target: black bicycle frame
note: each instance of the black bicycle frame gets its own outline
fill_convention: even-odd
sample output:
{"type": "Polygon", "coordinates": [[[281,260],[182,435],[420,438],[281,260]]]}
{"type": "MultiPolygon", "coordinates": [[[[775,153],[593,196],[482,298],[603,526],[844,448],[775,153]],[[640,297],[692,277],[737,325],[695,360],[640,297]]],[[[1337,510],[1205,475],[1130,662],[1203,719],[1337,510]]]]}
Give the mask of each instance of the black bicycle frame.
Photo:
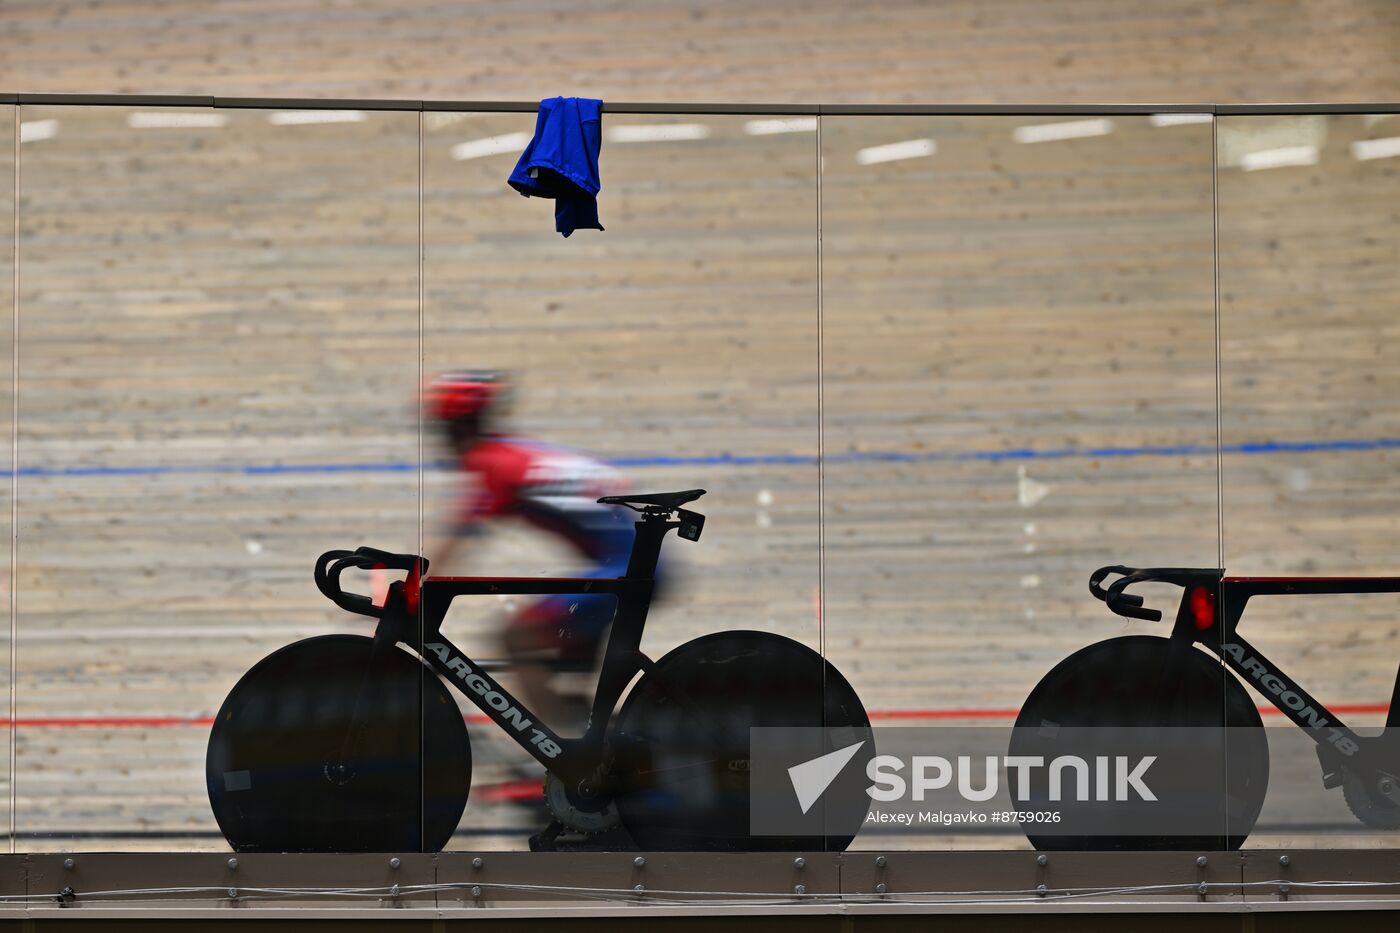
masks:
{"type": "MultiPolygon", "coordinates": [[[[1142,609],[1142,598],[1124,593],[1126,587],[1139,582],[1165,582],[1183,586],[1183,595],[1170,639],[1179,644],[1201,644],[1273,704],[1283,715],[1306,732],[1317,745],[1323,763],[1353,762],[1353,770],[1382,770],[1396,766],[1386,762],[1377,737],[1359,737],[1340,718],[1284,672],[1238,632],[1238,626],[1250,599],[1256,596],[1391,593],[1400,592],[1400,577],[1227,577],[1218,569],[1147,569],[1116,567],[1099,570],[1091,580],[1091,593],[1107,602],[1115,613],[1135,618],[1160,619],[1160,613],[1142,609]],[[1097,588],[1107,572],[1126,574],[1105,591],[1097,588]]],[[[1386,724],[1388,729],[1400,725],[1400,670],[1397,670],[1386,724]]]]}
{"type": "Polygon", "coordinates": [[[411,648],[545,768],[574,786],[595,779],[602,764],[604,738],[612,711],[637,673],[650,668],[651,662],[640,650],[640,643],[654,589],[654,574],[665,533],[681,526],[681,522],[645,516],[635,523],[636,532],[626,574],[619,578],[465,577],[429,577],[421,581],[414,598],[413,579],[391,585],[375,636],[376,644],[403,643],[411,648]],[[616,612],[604,650],[595,696],[585,733],[576,739],[561,737],[440,632],[452,600],[463,595],[569,595],[606,594],[617,598],[616,612]]]}

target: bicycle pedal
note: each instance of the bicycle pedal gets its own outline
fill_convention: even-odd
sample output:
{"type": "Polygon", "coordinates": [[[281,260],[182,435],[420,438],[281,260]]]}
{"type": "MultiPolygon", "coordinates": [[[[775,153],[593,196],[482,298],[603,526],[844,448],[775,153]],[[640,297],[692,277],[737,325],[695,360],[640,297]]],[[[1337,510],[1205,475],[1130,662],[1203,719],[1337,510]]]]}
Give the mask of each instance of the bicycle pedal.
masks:
{"type": "Polygon", "coordinates": [[[537,852],[556,851],[556,841],[565,828],[558,820],[551,822],[544,830],[531,836],[528,843],[530,851],[537,852]]]}
{"type": "Polygon", "coordinates": [[[1341,768],[1337,766],[1334,755],[1325,752],[1319,747],[1315,749],[1322,772],[1322,785],[1324,789],[1333,789],[1344,784],[1344,775],[1341,768]]]}

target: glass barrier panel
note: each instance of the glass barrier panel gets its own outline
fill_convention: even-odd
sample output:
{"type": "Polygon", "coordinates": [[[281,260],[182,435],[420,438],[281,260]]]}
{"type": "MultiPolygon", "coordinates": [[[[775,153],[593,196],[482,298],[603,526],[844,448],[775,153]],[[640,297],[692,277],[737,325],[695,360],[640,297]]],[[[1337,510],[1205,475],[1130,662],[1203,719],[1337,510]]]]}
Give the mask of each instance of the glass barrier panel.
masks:
{"type": "MultiPolygon", "coordinates": [[[[347,703],[347,665],[363,662],[373,622],[333,607],[315,588],[311,568],[322,551],[366,545],[411,552],[418,538],[418,122],[414,113],[25,106],[22,125],[46,127],[23,151],[19,408],[18,685],[23,714],[17,737],[18,833],[24,850],[227,849],[226,832],[242,833],[243,847],[281,848],[274,809],[295,820],[299,798],[268,795],[269,785],[347,778],[337,734],[318,716],[347,703]],[[281,645],[335,632],[319,649],[283,653],[236,708],[223,705],[246,672],[281,645]],[[211,751],[211,728],[222,707],[224,736],[211,751]],[[253,746],[267,753],[254,764],[239,756],[253,746]],[[210,794],[225,808],[216,824],[210,794]]],[[[415,741],[355,759],[417,772],[415,741]]],[[[416,725],[421,666],[408,666],[411,697],[392,712],[416,725]]],[[[362,593],[386,585],[389,574],[352,571],[343,582],[362,593]]],[[[350,821],[374,812],[337,797],[320,801],[350,821]]],[[[409,844],[419,827],[415,803],[395,843],[409,844]]]]}
{"type": "MultiPolygon", "coordinates": [[[[1222,468],[1225,567],[1231,576],[1305,578],[1400,577],[1400,545],[1395,534],[1400,501],[1394,480],[1400,459],[1400,342],[1393,297],[1400,280],[1400,196],[1394,183],[1400,149],[1400,116],[1389,114],[1222,116],[1218,125],[1222,468]]],[[[1386,588],[1386,581],[1360,582],[1329,594],[1303,595],[1315,585],[1300,579],[1293,594],[1237,598],[1226,610],[1240,614],[1240,675],[1265,712],[1273,773],[1269,806],[1251,845],[1348,846],[1391,845],[1400,826],[1400,799],[1385,794],[1384,758],[1374,768],[1361,763],[1374,743],[1345,754],[1354,736],[1338,731],[1343,724],[1364,738],[1377,736],[1390,717],[1396,675],[1400,601],[1395,593],[1347,594],[1357,587],[1386,588]],[[1292,797],[1279,784],[1286,774],[1300,782],[1292,797]]]]}
{"type": "MultiPolygon", "coordinates": [[[[1217,560],[1215,353],[1212,248],[1212,131],[1209,114],[1080,118],[1024,117],[822,117],[824,576],[825,651],[862,698],[876,726],[921,726],[926,756],[956,755],[968,730],[1042,724],[1129,725],[1154,721],[1154,708],[1119,696],[1132,688],[1106,674],[1116,664],[1152,668],[1164,643],[1080,650],[1109,638],[1166,636],[1181,590],[1159,583],[1146,587],[1147,605],[1165,610],[1165,623],[1125,622],[1089,595],[1085,581],[1100,566],[1213,568],[1217,560]],[[1095,709],[1120,709],[1121,721],[1092,718],[1095,709]],[[1068,678],[1066,664],[1098,673],[1068,678]]],[[[1014,848],[1028,845],[1021,826],[880,823],[876,802],[856,848],[1014,848]]],[[[1204,683],[1220,688],[1218,663],[1204,683]]]]}
{"type": "MultiPolygon", "coordinates": [[[[30,141],[39,142],[45,134],[45,126],[21,128],[18,107],[0,106],[0,446],[4,446],[0,458],[0,532],[5,537],[0,549],[0,592],[5,620],[0,626],[0,691],[4,691],[0,703],[8,734],[11,729],[14,712],[11,706],[13,617],[12,586],[13,549],[12,524],[14,451],[13,442],[14,361],[15,183],[17,134],[30,137],[30,141]]],[[[10,735],[6,734],[0,750],[0,800],[10,801],[12,771],[10,735]]],[[[13,813],[11,809],[0,820],[13,841],[13,813]]]]}
{"type": "MultiPolygon", "coordinates": [[[[445,420],[427,431],[425,525],[434,574],[615,576],[626,569],[637,514],[595,504],[599,495],[705,489],[706,495],[685,507],[705,516],[704,534],[696,544],[670,533],[661,549],[660,579],[640,647],[661,669],[634,689],[619,713],[618,733],[639,739],[618,755],[634,808],[621,813],[644,847],[668,846],[700,831],[715,845],[748,821],[747,803],[730,792],[748,779],[736,763],[676,788],[648,788],[656,798],[720,801],[691,812],[660,813],[638,804],[639,761],[692,753],[666,719],[667,699],[658,677],[683,696],[709,691],[697,711],[732,723],[723,735],[744,745],[723,761],[746,762],[750,707],[784,683],[819,707],[816,228],[815,120],[779,122],[758,117],[605,114],[602,120],[600,230],[581,229],[564,239],[556,230],[554,200],[522,197],[506,183],[535,126],[536,114],[425,112],[425,371],[477,383],[488,369],[496,381],[483,389],[494,405],[481,420],[462,419],[455,445],[445,420]],[[713,683],[710,674],[721,669],[738,672],[713,683]],[[716,658],[742,659],[722,669],[716,658]]],[[[580,732],[598,680],[601,640],[610,627],[616,650],[646,598],[505,593],[456,599],[442,631],[473,658],[501,661],[500,683],[564,735],[580,732]],[[550,673],[543,660],[574,660],[570,671],[550,673]]],[[[466,700],[475,762],[471,797],[454,848],[519,848],[551,818],[540,802],[541,767],[470,701],[466,700]]],[[[555,795],[553,808],[581,827],[596,826],[589,802],[555,795]]],[[[581,838],[576,826],[559,839],[581,838]]]]}

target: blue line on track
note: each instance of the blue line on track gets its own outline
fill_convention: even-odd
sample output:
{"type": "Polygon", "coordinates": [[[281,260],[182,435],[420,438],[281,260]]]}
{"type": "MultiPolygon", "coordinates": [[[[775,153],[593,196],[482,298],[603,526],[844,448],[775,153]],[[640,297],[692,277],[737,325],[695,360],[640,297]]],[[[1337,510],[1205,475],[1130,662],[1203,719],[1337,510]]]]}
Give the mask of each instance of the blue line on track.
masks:
{"type": "MultiPolygon", "coordinates": [[[[826,456],[827,464],[859,462],[978,462],[1214,455],[1214,445],[1176,445],[1166,446],[1022,449],[970,451],[869,451],[832,453],[826,456]]],[[[20,477],[120,477],[178,475],[252,475],[414,472],[417,464],[409,462],[372,462],[366,463],[268,464],[237,465],[233,464],[109,467],[104,466],[24,467],[17,471],[20,477]]],[[[610,461],[613,465],[628,468],[695,466],[739,466],[814,465],[818,459],[812,455],[774,454],[743,455],[717,454],[711,455],[618,457],[610,461]]],[[[1306,442],[1262,442],[1224,445],[1222,453],[1247,455],[1339,451],[1349,452],[1400,449],[1400,437],[1306,442]]],[[[449,469],[450,463],[429,463],[429,469],[449,469]]]]}

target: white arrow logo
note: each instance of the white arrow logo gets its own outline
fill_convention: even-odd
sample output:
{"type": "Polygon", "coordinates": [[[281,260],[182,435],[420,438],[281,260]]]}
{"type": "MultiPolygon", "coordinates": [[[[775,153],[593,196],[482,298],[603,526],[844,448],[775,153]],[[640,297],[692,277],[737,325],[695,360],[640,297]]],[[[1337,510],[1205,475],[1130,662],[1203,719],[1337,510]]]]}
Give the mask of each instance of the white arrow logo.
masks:
{"type": "Polygon", "coordinates": [[[811,807],[830,785],[865,742],[862,741],[789,768],[788,773],[803,814],[807,813],[811,807]]]}

